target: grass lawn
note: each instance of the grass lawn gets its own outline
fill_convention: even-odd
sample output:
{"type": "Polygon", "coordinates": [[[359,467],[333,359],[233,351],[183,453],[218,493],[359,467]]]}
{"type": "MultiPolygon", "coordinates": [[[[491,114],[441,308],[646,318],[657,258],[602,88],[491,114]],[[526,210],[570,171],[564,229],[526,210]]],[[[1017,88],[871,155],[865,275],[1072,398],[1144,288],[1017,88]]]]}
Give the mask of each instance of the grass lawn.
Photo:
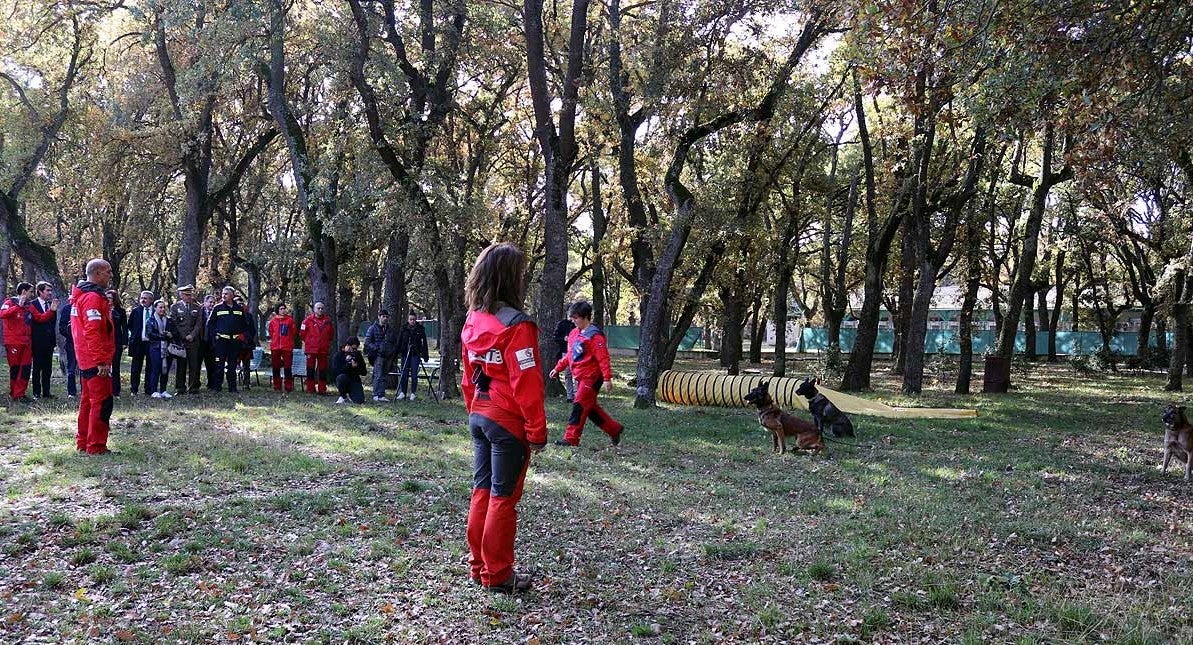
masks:
{"type": "MultiPolygon", "coordinates": [[[[467,584],[464,526],[471,477],[471,451],[461,403],[425,401],[347,407],[301,393],[282,398],[259,388],[239,397],[206,394],[163,401],[124,396],[115,407],[110,445],[120,455],[90,458],[74,452],[74,401],[13,405],[0,418],[0,642],[529,642],[533,643],[978,642],[1193,642],[1193,489],[1176,470],[1161,475],[1160,377],[1112,376],[1078,379],[1061,367],[1036,366],[1011,395],[959,397],[936,390],[914,401],[891,395],[893,381],[879,377],[875,396],[891,403],[980,408],[978,420],[900,422],[857,417],[862,448],[830,444],[826,455],[775,455],[751,411],[670,407],[635,411],[622,377],[606,406],[630,428],[619,450],[592,426],[578,451],[551,446],[532,462],[520,515],[519,566],[537,573],[538,588],[527,596],[493,596],[467,584]]],[[[568,408],[559,400],[548,404],[552,440],[561,436],[568,408]]],[[[615,367],[624,377],[633,367],[622,359],[615,367]]]]}

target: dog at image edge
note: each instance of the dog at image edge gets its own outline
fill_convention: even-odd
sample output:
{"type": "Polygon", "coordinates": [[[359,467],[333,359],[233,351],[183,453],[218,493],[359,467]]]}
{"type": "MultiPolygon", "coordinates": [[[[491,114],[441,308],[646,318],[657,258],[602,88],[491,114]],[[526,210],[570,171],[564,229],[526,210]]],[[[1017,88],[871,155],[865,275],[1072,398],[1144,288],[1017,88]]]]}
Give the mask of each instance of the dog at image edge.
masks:
{"type": "Polygon", "coordinates": [[[1174,404],[1170,404],[1165,407],[1162,417],[1165,426],[1163,471],[1167,472],[1170,461],[1174,455],[1178,461],[1185,463],[1184,474],[1185,481],[1190,481],[1193,470],[1193,425],[1188,420],[1185,413],[1185,406],[1178,406],[1174,404]]]}
{"type": "Polygon", "coordinates": [[[819,392],[814,381],[810,378],[804,380],[795,391],[797,395],[805,397],[808,401],[808,408],[813,416],[816,427],[822,433],[827,429],[835,437],[855,437],[853,424],[846,414],[838,409],[829,399],[819,392]]]}
{"type": "Polygon", "coordinates": [[[768,391],[769,381],[763,381],[745,396],[745,401],[757,407],[760,425],[772,434],[773,452],[786,453],[786,437],[796,437],[796,447],[801,450],[820,450],[824,448],[823,440],[815,425],[784,412],[775,404],[768,391]]]}

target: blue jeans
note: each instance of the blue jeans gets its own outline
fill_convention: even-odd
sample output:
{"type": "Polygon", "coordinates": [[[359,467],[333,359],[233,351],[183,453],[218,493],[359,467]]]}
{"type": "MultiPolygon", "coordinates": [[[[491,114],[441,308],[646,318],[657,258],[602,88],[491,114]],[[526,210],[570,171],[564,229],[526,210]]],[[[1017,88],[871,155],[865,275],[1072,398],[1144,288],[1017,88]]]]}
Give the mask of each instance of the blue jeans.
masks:
{"type": "Polygon", "coordinates": [[[77,363],[73,343],[66,343],[63,345],[64,349],[60,358],[61,367],[65,375],[68,396],[77,396],[78,392],[77,385],[77,363]]]}
{"type": "Polygon", "coordinates": [[[388,358],[378,355],[373,365],[372,380],[372,395],[375,397],[384,397],[387,383],[389,369],[393,360],[392,356],[388,358]]]}
{"type": "Polygon", "coordinates": [[[421,358],[417,355],[408,355],[404,361],[400,373],[398,387],[398,392],[414,394],[417,388],[419,370],[421,363],[421,358]],[[407,383],[409,380],[409,389],[407,389],[407,383]]]}

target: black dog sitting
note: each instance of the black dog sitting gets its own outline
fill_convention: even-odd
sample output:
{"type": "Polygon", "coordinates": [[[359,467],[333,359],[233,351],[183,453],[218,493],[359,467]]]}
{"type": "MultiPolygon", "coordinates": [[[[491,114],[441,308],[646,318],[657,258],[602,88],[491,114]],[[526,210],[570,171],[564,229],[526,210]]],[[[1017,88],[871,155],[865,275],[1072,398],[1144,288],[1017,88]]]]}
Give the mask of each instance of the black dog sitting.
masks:
{"type": "Polygon", "coordinates": [[[836,437],[855,437],[854,426],[847,415],[841,411],[827,399],[824,395],[819,393],[812,379],[805,379],[796,390],[796,394],[805,397],[808,401],[808,407],[814,419],[817,429],[823,434],[826,428],[836,437]]]}

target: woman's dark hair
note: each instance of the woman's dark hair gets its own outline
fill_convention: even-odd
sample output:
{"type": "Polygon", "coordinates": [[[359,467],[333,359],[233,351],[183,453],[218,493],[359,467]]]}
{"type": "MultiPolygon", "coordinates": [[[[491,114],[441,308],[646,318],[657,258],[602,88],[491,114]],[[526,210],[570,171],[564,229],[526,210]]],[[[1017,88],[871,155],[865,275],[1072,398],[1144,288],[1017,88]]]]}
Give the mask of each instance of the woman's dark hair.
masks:
{"type": "Polygon", "coordinates": [[[274,311],[275,313],[279,313],[281,308],[284,307],[288,307],[285,302],[280,302],[275,306],[274,311]]]}
{"type": "Polygon", "coordinates": [[[483,310],[489,313],[495,313],[503,304],[522,310],[525,293],[526,256],[516,245],[509,243],[495,243],[484,249],[478,257],[467,279],[465,287],[465,298],[469,310],[483,310]]]}
{"type": "Polygon", "coordinates": [[[112,298],[113,303],[117,309],[123,310],[124,308],[121,297],[118,291],[113,289],[107,291],[106,295],[112,298]]]}
{"type": "Polygon", "coordinates": [[[569,306],[568,311],[568,317],[577,316],[584,319],[591,320],[593,312],[592,305],[586,301],[577,301],[569,306]]]}
{"type": "Polygon", "coordinates": [[[345,341],[344,345],[359,347],[360,343],[358,336],[351,336],[345,341]]]}

